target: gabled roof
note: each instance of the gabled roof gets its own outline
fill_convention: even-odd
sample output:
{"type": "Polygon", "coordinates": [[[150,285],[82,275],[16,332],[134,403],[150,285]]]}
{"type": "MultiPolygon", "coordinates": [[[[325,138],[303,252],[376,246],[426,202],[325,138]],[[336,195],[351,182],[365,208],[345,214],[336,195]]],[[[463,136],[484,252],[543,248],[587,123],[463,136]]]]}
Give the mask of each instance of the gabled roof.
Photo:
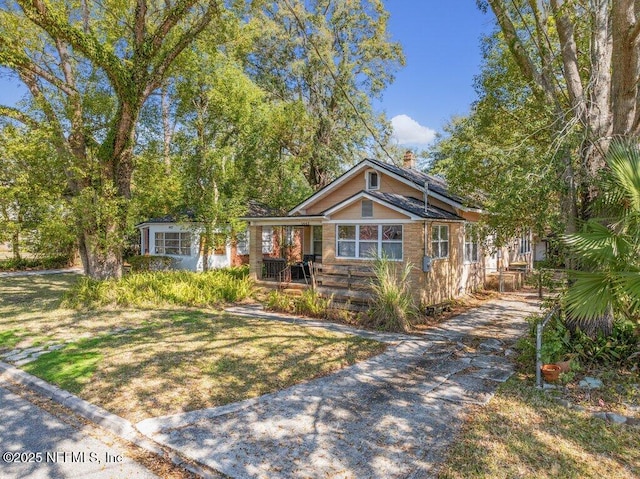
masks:
{"type": "Polygon", "coordinates": [[[329,194],[332,190],[351,178],[355,175],[367,168],[372,168],[385,173],[415,188],[420,191],[424,191],[426,185],[428,187],[429,195],[454,207],[466,211],[475,211],[480,212],[479,207],[472,204],[469,200],[453,194],[449,192],[445,180],[435,176],[424,173],[414,169],[402,168],[392,164],[372,159],[364,159],[328,185],[321,189],[301,203],[289,211],[289,216],[298,213],[317,200],[329,194]]]}
{"type": "Polygon", "coordinates": [[[378,191],[367,191],[363,190],[324,211],[322,214],[328,216],[362,198],[366,198],[406,214],[413,219],[437,219],[455,221],[464,221],[464,218],[431,205],[427,206],[426,211],[424,201],[416,198],[392,193],[386,193],[378,191]]]}
{"type": "Polygon", "coordinates": [[[450,193],[446,182],[443,178],[427,174],[421,171],[411,168],[404,168],[388,163],[373,159],[369,159],[368,161],[378,166],[378,167],[408,180],[423,188],[428,184],[429,192],[434,192],[447,198],[461,205],[476,208],[478,206],[471,205],[469,200],[460,196],[450,193]]]}

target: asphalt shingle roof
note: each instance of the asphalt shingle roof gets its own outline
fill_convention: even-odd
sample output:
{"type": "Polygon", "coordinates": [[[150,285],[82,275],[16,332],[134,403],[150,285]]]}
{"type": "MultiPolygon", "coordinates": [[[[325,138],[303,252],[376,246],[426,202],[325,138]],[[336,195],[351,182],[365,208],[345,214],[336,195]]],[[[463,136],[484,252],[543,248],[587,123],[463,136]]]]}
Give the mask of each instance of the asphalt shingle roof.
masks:
{"type": "Polygon", "coordinates": [[[415,198],[392,193],[388,193],[377,191],[366,191],[369,195],[403,210],[422,218],[435,219],[456,220],[463,221],[463,218],[455,214],[431,205],[427,206],[425,211],[425,201],[415,198]]]}
{"type": "Polygon", "coordinates": [[[436,176],[430,175],[416,169],[402,168],[390,163],[386,163],[375,159],[367,159],[372,163],[381,168],[404,178],[424,188],[425,185],[428,185],[429,190],[439,194],[465,206],[476,207],[467,199],[449,192],[448,186],[445,180],[436,176]]]}

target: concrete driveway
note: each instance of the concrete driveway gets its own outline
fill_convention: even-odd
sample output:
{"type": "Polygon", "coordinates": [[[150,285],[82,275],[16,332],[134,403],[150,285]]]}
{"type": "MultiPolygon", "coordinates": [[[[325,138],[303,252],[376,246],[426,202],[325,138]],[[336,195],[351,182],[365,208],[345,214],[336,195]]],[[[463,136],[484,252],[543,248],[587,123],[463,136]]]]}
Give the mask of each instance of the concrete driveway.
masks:
{"type": "Polygon", "coordinates": [[[107,444],[92,437],[66,423],[4,387],[0,387],[0,477],[4,479],[60,479],[83,478],[102,479],[125,478],[158,478],[154,474],[135,462],[116,446],[107,444]]]}
{"type": "MultiPolygon", "coordinates": [[[[153,439],[178,451],[186,456],[235,478],[423,478],[432,476],[472,405],[484,405],[490,400],[497,386],[512,374],[513,367],[508,358],[511,346],[526,330],[526,316],[539,310],[537,304],[514,297],[490,302],[481,307],[455,317],[419,337],[385,336],[391,344],[385,353],[331,375],[257,398],[217,408],[146,420],[137,425],[139,430],[153,439]]],[[[323,327],[315,321],[310,327],[323,327]]]]}

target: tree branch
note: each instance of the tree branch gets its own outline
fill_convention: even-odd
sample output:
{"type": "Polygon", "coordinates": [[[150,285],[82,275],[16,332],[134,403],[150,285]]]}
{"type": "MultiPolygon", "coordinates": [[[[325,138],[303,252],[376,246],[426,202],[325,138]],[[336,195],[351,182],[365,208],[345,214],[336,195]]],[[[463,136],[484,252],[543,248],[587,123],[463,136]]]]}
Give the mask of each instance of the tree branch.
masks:
{"type": "Polygon", "coordinates": [[[144,93],[145,98],[153,91],[160,87],[168,68],[179,54],[206,28],[213,18],[214,14],[219,15],[219,7],[217,1],[211,0],[209,6],[200,20],[188,30],[184,33],[172,48],[159,58],[155,65],[144,93]]]}
{"type": "Polygon", "coordinates": [[[23,71],[27,71],[41,78],[56,87],[64,93],[70,96],[78,93],[74,86],[64,82],[50,72],[33,62],[33,60],[22,53],[13,48],[7,44],[6,40],[0,37],[0,64],[6,65],[23,71]]]}
{"type": "Polygon", "coordinates": [[[31,128],[36,129],[42,128],[42,124],[38,121],[25,113],[13,107],[2,105],[0,105],[0,115],[17,121],[31,128]]]}
{"type": "MultiPolygon", "coordinates": [[[[188,12],[191,7],[196,3],[196,0],[181,0],[168,12],[163,22],[152,35],[149,41],[151,49],[149,53],[151,57],[156,54],[161,46],[163,40],[167,35],[175,26],[188,12]]],[[[210,6],[216,2],[210,2],[210,6]]]]}
{"type": "Polygon", "coordinates": [[[568,90],[572,108],[576,109],[575,116],[585,121],[584,117],[586,108],[583,86],[581,80],[578,62],[578,51],[574,35],[574,29],[570,19],[566,14],[561,11],[563,6],[564,0],[551,0],[551,5],[556,23],[561,49],[561,54],[563,65],[563,72],[568,90]]]}
{"type": "Polygon", "coordinates": [[[83,32],[61,19],[60,12],[50,12],[49,3],[42,0],[16,0],[22,9],[26,17],[49,34],[51,38],[64,40],[76,50],[80,52],[105,71],[113,86],[122,96],[126,95],[127,88],[130,82],[127,70],[115,54],[104,47],[103,43],[89,31],[83,32]]]}
{"type": "Polygon", "coordinates": [[[145,27],[147,8],[147,4],[146,0],[137,0],[135,14],[134,34],[135,38],[135,47],[139,54],[143,53],[140,50],[143,45],[145,37],[145,27]]]}
{"type": "Polygon", "coordinates": [[[512,20],[509,16],[503,3],[501,0],[487,0],[496,17],[507,44],[519,68],[524,76],[531,85],[534,91],[538,96],[543,95],[548,99],[553,99],[553,88],[545,81],[543,77],[537,69],[526,51],[518,35],[512,20]]]}

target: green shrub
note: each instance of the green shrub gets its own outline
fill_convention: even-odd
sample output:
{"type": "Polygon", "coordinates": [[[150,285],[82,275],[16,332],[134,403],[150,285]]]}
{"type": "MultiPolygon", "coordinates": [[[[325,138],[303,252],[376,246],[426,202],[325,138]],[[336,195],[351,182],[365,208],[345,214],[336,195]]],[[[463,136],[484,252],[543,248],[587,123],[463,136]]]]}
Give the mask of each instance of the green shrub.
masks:
{"type": "Polygon", "coordinates": [[[279,291],[271,291],[268,295],[265,307],[267,310],[287,313],[291,313],[295,310],[293,298],[289,295],[286,294],[279,291]]]}
{"type": "MultiPolygon", "coordinates": [[[[625,366],[640,362],[640,338],[635,332],[635,327],[632,321],[619,320],[614,322],[612,334],[608,335],[599,334],[594,339],[578,329],[572,332],[566,325],[561,317],[553,317],[544,328],[541,355],[542,363],[552,363],[560,361],[567,357],[571,357],[576,361],[585,366],[601,365],[610,365],[625,366]]],[[[539,315],[533,315],[528,320],[530,328],[529,336],[520,340],[518,347],[521,353],[519,360],[526,364],[535,364],[536,356],[535,348],[536,340],[536,326],[543,318],[539,315]]]]}
{"type": "Polygon", "coordinates": [[[373,295],[368,316],[370,325],[376,329],[387,331],[401,331],[405,332],[411,329],[412,321],[418,317],[418,310],[412,297],[409,276],[413,266],[408,262],[401,266],[385,257],[377,257],[374,262],[373,269],[375,277],[371,285],[373,295]]]}
{"type": "Polygon", "coordinates": [[[143,256],[134,256],[127,259],[127,262],[130,264],[132,272],[152,271],[163,271],[172,269],[176,266],[176,261],[173,257],[154,255],[145,255],[143,256]]]}
{"type": "Polygon", "coordinates": [[[129,274],[118,280],[98,281],[83,277],[64,297],[62,305],[70,308],[97,307],[114,304],[124,306],[153,306],[165,304],[172,304],[190,307],[214,306],[219,304],[240,301],[250,296],[253,289],[253,283],[247,275],[243,276],[236,270],[230,271],[222,269],[201,273],[181,271],[145,272],[129,274]]]}
{"type": "Polygon", "coordinates": [[[640,337],[636,332],[636,327],[632,321],[626,320],[618,320],[613,323],[612,333],[609,335],[599,334],[593,338],[584,333],[579,329],[573,334],[574,340],[571,346],[571,351],[583,364],[592,365],[610,365],[629,366],[640,364],[640,337]]]}
{"type": "MultiPolygon", "coordinates": [[[[563,360],[571,351],[571,334],[560,317],[556,316],[548,321],[543,331],[541,357],[543,363],[554,363],[563,360]]],[[[519,361],[524,364],[530,365],[536,363],[536,342],[537,326],[543,319],[543,315],[534,314],[528,317],[527,321],[529,325],[529,335],[518,342],[517,348],[520,352],[519,361]]]]}
{"type": "Polygon", "coordinates": [[[323,298],[317,291],[305,290],[300,297],[294,299],[294,307],[296,314],[313,317],[322,318],[327,318],[327,311],[331,303],[331,298],[323,298]]]}
{"type": "Polygon", "coordinates": [[[68,267],[73,262],[69,256],[55,256],[50,257],[27,259],[23,258],[17,259],[12,258],[8,259],[0,260],[0,271],[17,271],[35,269],[33,270],[48,269],[56,269],[68,267]]]}

